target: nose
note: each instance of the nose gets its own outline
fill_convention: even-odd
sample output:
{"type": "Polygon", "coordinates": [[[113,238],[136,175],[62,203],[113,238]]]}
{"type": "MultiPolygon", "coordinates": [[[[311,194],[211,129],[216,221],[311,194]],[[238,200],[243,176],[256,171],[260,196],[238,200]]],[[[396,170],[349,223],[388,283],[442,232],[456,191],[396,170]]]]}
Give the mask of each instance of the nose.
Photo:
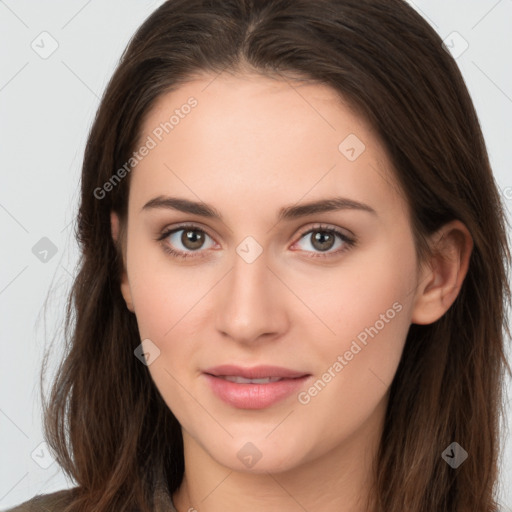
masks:
{"type": "Polygon", "coordinates": [[[290,299],[288,290],[278,277],[276,271],[270,268],[264,251],[255,261],[249,263],[235,253],[233,266],[217,288],[216,307],[216,328],[222,334],[240,343],[251,344],[261,339],[272,339],[277,337],[287,330],[289,323],[286,304],[290,299]]]}

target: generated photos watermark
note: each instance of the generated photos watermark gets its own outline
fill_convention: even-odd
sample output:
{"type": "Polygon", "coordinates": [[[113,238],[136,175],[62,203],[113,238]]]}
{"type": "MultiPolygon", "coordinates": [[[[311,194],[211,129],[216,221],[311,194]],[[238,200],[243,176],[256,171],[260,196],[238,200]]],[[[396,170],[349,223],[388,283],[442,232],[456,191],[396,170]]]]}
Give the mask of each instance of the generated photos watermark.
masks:
{"type": "Polygon", "coordinates": [[[148,135],[145,141],[121,167],[100,187],[95,188],[93,192],[96,199],[100,200],[106,197],[107,193],[112,191],[158,144],[168,134],[198,105],[197,99],[192,96],[179,108],[175,109],[173,114],[169,118],[169,120],[161,123],[153,130],[151,135],[148,135]]]}
{"type": "Polygon", "coordinates": [[[368,344],[369,338],[373,339],[402,311],[403,307],[401,303],[397,301],[385,313],[381,314],[379,318],[373,325],[362,330],[352,342],[349,349],[342,354],[344,355],[338,355],[334,363],[305,391],[301,391],[297,396],[299,403],[303,405],[309,404],[313,398],[319,394],[349,363],[368,344]]]}

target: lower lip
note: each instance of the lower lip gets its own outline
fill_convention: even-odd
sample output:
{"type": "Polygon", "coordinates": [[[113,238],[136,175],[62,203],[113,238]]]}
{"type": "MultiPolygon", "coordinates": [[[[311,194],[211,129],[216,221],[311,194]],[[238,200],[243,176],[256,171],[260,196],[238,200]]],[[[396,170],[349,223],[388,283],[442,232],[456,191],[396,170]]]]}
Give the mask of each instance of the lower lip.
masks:
{"type": "Polygon", "coordinates": [[[283,379],[279,381],[266,384],[243,384],[231,382],[221,378],[208,374],[204,374],[215,395],[225,402],[237,408],[244,409],[262,409],[270,406],[286,398],[301,388],[310,376],[307,375],[299,378],[289,379],[283,379]]]}

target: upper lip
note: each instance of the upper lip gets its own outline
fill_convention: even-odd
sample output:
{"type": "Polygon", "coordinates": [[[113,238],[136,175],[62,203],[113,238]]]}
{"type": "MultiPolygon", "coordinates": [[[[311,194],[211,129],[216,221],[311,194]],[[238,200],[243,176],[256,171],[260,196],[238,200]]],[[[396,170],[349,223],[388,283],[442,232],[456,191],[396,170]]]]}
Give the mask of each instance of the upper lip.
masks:
{"type": "Polygon", "coordinates": [[[259,379],[269,377],[289,378],[289,379],[302,377],[308,375],[308,373],[277,366],[263,365],[251,367],[242,367],[234,365],[221,365],[205,369],[204,373],[216,376],[238,376],[249,379],[259,379]]]}

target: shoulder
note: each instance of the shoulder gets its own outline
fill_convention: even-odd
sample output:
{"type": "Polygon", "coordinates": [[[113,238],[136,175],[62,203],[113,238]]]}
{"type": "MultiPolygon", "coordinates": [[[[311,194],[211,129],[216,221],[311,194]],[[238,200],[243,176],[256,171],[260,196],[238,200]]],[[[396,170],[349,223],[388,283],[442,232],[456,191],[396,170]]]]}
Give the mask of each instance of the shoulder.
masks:
{"type": "Polygon", "coordinates": [[[61,512],[69,502],[75,489],[68,489],[55,492],[50,494],[38,495],[27,501],[5,511],[3,512],[61,512]]]}

